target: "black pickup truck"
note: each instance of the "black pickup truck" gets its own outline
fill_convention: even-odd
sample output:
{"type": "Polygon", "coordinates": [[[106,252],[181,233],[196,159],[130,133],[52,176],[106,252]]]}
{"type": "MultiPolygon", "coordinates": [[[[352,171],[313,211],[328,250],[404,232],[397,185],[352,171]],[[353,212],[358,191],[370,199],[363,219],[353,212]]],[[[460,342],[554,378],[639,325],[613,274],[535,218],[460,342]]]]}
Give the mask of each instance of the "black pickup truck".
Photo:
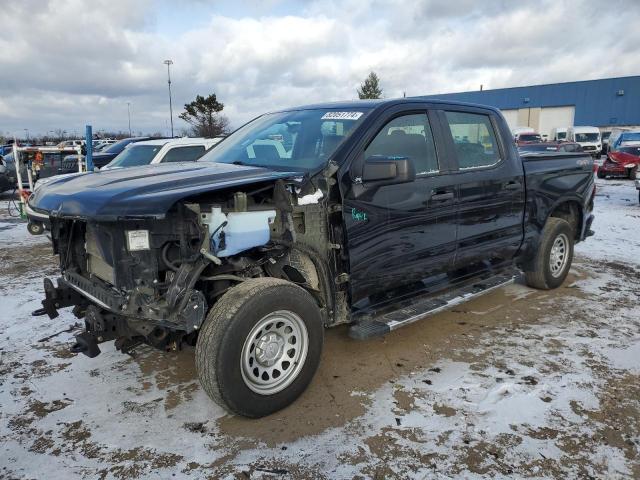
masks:
{"type": "Polygon", "coordinates": [[[54,253],[59,254],[62,273],[56,284],[45,278],[45,299],[36,314],[57,316],[57,309],[70,306],[86,327],[72,348],[91,357],[100,353],[98,343],[114,340],[117,348],[125,353],[143,343],[168,351],[195,344],[198,378],[210,397],[231,412],[250,417],[265,416],[293,402],[309,384],[319,363],[323,342],[323,328],[348,323],[351,337],[362,340],[385,333],[510,282],[522,271],[527,285],[543,290],[560,286],[571,266],[574,243],[589,237],[595,188],[591,156],[577,153],[533,153],[522,158],[516,150],[508,127],[498,109],[474,105],[406,99],[322,104],[265,114],[241,127],[198,162],[149,166],[85,174],[57,180],[36,191],[29,201],[30,208],[50,215],[54,253]]]}

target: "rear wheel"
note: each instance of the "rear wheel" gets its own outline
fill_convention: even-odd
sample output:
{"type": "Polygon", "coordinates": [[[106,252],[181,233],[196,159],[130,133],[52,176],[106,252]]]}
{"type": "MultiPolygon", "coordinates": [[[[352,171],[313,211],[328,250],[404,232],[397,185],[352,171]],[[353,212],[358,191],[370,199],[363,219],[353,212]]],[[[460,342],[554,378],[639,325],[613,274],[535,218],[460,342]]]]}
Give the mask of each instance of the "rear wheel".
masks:
{"type": "Polygon", "coordinates": [[[323,341],[323,326],[319,309],[313,297],[304,289],[290,282],[272,278],[260,278],[245,281],[225,294],[210,311],[200,332],[196,346],[196,365],[200,381],[204,389],[211,398],[230,412],[253,418],[261,417],[277,411],[292,403],[308,386],[319,364],[323,341]]]}
{"type": "Polygon", "coordinates": [[[599,167],[597,173],[597,177],[600,179],[604,179],[606,177],[606,173],[599,167]]]}
{"type": "Polygon", "coordinates": [[[554,217],[549,217],[541,234],[540,243],[533,262],[531,271],[525,271],[525,277],[527,285],[540,289],[551,289],[559,287],[564,281],[570,269],[573,257],[574,231],[566,220],[554,217]]]}

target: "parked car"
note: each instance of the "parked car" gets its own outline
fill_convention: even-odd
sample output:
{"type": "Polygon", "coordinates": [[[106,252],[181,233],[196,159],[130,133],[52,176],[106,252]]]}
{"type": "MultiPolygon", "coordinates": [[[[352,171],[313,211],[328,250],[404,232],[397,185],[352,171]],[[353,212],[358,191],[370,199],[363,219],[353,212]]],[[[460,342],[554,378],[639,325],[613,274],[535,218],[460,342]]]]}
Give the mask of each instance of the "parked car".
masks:
{"type": "MultiPolygon", "coordinates": [[[[153,139],[150,137],[133,137],[121,140],[109,146],[103,150],[92,155],[94,167],[101,168],[110,162],[119,154],[124,150],[126,146],[132,143],[153,139]]],[[[58,170],[57,174],[75,173],[79,171],[78,164],[78,154],[74,155],[69,155],[65,157],[62,165],[58,170]]]]}
{"type": "Polygon", "coordinates": [[[627,143],[614,151],[610,151],[606,159],[598,169],[597,174],[598,178],[605,178],[610,176],[630,178],[636,180],[638,169],[640,165],[640,141],[634,145],[633,143],[627,143]]]}
{"type": "Polygon", "coordinates": [[[517,146],[521,146],[534,143],[542,143],[543,140],[540,134],[534,132],[532,133],[520,133],[515,136],[515,141],[517,146]]]}
{"type": "Polygon", "coordinates": [[[3,145],[0,145],[0,156],[3,156],[8,154],[12,152],[13,150],[13,144],[7,144],[3,145]]]}
{"type": "Polygon", "coordinates": [[[161,139],[143,141],[128,145],[115,159],[102,168],[104,169],[123,168],[129,167],[171,162],[175,162],[194,161],[201,157],[208,150],[221,141],[223,137],[217,137],[215,138],[195,138],[161,139]]]}
{"type": "Polygon", "coordinates": [[[582,147],[583,151],[591,153],[594,158],[601,158],[602,144],[600,131],[597,127],[583,126],[573,126],[567,128],[567,141],[579,143],[582,147]]]}
{"type": "Polygon", "coordinates": [[[5,191],[14,189],[17,185],[16,171],[15,167],[15,163],[13,157],[13,153],[8,153],[3,155],[0,163],[2,164],[2,173],[0,173],[0,192],[5,192],[5,191]]]}
{"type": "Polygon", "coordinates": [[[582,152],[582,148],[579,143],[571,142],[541,142],[539,143],[527,143],[522,145],[518,147],[519,153],[528,152],[538,152],[542,151],[553,152],[582,152]]]}
{"type": "Polygon", "coordinates": [[[567,140],[567,132],[568,128],[566,127],[556,127],[552,129],[551,134],[549,140],[558,142],[567,140]]]}
{"type": "Polygon", "coordinates": [[[57,284],[45,278],[45,299],[36,314],[56,318],[58,309],[74,306],[74,314],[84,319],[86,331],[77,335],[73,350],[94,357],[100,353],[99,343],[115,340],[116,348],[126,353],[143,342],[163,350],[179,349],[182,343],[195,344],[197,373],[206,393],[227,410],[249,417],[262,417],[285,407],[304,392],[319,364],[323,342],[323,328],[348,323],[351,337],[362,340],[385,334],[428,315],[511,282],[518,271],[524,271],[527,285],[546,290],[561,286],[571,266],[574,244],[592,234],[594,183],[591,157],[580,153],[532,152],[519,156],[504,118],[496,108],[441,101],[401,99],[320,104],[262,115],[236,131],[197,162],[163,164],[126,169],[113,169],[61,180],[33,194],[29,207],[51,213],[53,249],[59,256],[62,275],[57,284]]]}
{"type": "MultiPolygon", "coordinates": [[[[12,190],[16,185],[15,170],[14,166],[12,169],[12,164],[10,160],[5,160],[5,156],[0,155],[0,193],[4,192],[8,190],[12,190]]],[[[10,155],[12,160],[12,154],[8,154],[7,157],[10,155]]]]}
{"type": "Polygon", "coordinates": [[[633,144],[640,143],[640,131],[636,131],[627,129],[613,129],[609,138],[609,146],[608,151],[611,152],[615,151],[624,146],[628,144],[633,144]]]}

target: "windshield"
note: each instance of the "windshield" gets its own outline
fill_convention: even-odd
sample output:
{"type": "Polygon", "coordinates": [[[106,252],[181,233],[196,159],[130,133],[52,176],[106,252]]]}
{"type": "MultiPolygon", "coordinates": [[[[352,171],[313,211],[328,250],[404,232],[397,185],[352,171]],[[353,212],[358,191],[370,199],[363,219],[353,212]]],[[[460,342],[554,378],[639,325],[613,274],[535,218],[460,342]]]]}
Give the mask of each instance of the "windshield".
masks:
{"type": "Polygon", "coordinates": [[[558,131],[556,136],[558,140],[561,140],[566,138],[567,133],[566,132],[562,132],[558,131]]]}
{"type": "Polygon", "coordinates": [[[133,141],[130,139],[125,139],[117,142],[102,150],[102,152],[109,153],[118,153],[122,152],[127,145],[133,141]]]}
{"type": "Polygon", "coordinates": [[[601,135],[602,140],[605,140],[609,138],[610,137],[612,132],[603,132],[601,135]]]}
{"type": "Polygon", "coordinates": [[[162,147],[162,145],[133,145],[127,148],[126,148],[104,167],[106,168],[129,167],[145,165],[149,164],[162,147]]]}
{"type": "Polygon", "coordinates": [[[575,141],[578,142],[595,142],[599,141],[600,137],[599,133],[575,133],[575,141]]]}
{"type": "Polygon", "coordinates": [[[261,116],[236,131],[199,160],[266,167],[278,170],[311,171],[323,166],[341,143],[363,120],[370,109],[359,107],[348,111],[341,111],[325,109],[302,110],[274,113],[261,116]]]}
{"type": "Polygon", "coordinates": [[[540,141],[542,140],[540,135],[538,134],[521,134],[518,139],[521,141],[540,141]]]}

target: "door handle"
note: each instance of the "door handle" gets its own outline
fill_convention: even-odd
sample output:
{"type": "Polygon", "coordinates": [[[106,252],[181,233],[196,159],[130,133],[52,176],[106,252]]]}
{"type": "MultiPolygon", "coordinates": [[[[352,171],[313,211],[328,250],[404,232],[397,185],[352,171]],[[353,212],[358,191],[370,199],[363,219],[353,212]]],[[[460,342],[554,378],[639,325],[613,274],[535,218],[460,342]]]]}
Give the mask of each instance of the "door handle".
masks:
{"type": "Polygon", "coordinates": [[[506,190],[517,190],[521,189],[521,183],[516,181],[511,181],[504,184],[503,183],[503,188],[506,190]]]}
{"type": "Polygon", "coordinates": [[[440,202],[444,201],[453,200],[454,198],[454,193],[452,192],[437,192],[439,193],[434,193],[431,195],[430,200],[440,202]]]}

